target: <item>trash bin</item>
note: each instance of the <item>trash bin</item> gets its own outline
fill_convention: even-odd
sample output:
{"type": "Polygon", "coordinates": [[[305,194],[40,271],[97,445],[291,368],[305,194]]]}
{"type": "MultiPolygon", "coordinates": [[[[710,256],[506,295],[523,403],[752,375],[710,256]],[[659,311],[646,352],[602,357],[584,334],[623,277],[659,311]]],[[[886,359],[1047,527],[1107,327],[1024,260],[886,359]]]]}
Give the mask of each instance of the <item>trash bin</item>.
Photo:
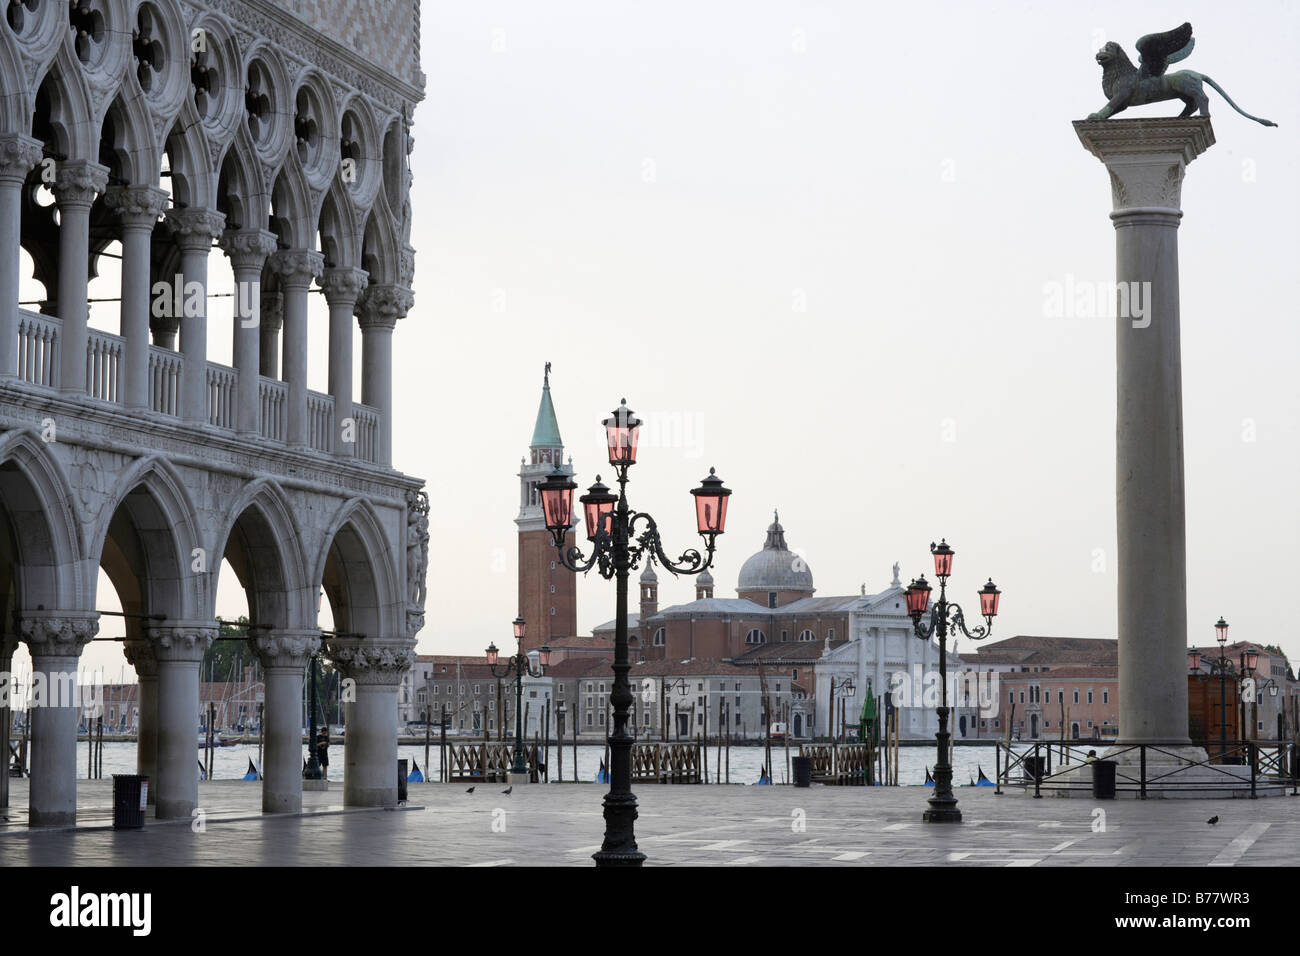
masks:
{"type": "Polygon", "coordinates": [[[1117,762],[1112,760],[1096,760],[1092,762],[1093,774],[1092,792],[1094,797],[1100,799],[1114,799],[1116,795],[1116,782],[1117,762]]]}
{"type": "Polygon", "coordinates": [[[1027,778],[1036,780],[1041,778],[1046,774],[1046,757],[1035,757],[1031,756],[1024,758],[1024,772],[1027,778]]]}
{"type": "Polygon", "coordinates": [[[406,802],[408,797],[408,770],[408,759],[398,759],[398,803],[406,802]]]}
{"type": "Polygon", "coordinates": [[[140,775],[114,775],[113,776],[113,829],[144,828],[148,793],[148,777],[140,775]]]}
{"type": "Polygon", "coordinates": [[[792,758],[794,786],[806,788],[810,787],[811,783],[812,770],[810,757],[797,756],[792,758]]]}

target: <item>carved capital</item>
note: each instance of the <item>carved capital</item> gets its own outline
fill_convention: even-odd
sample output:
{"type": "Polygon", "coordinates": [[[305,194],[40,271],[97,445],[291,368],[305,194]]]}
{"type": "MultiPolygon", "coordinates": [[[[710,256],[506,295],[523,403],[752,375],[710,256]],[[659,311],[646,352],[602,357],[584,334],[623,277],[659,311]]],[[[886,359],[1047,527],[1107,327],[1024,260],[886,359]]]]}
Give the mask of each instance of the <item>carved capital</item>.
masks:
{"type": "Polygon", "coordinates": [[[134,668],[139,678],[144,679],[157,678],[157,658],[155,654],[153,644],[147,640],[124,641],[124,654],[127,660],[134,668]]]}
{"type": "Polygon", "coordinates": [[[21,617],[19,624],[24,642],[28,644],[32,656],[78,657],[86,643],[90,642],[98,632],[98,612],[43,612],[21,617]]]}
{"type": "Polygon", "coordinates": [[[415,661],[415,640],[389,641],[379,641],[371,639],[334,638],[327,641],[328,654],[345,677],[351,678],[359,684],[397,686],[415,661]]]}
{"type": "Polygon", "coordinates": [[[154,655],[159,663],[174,662],[200,662],[218,633],[218,625],[214,623],[190,622],[171,625],[152,625],[147,628],[147,638],[152,643],[154,655]]]}
{"type": "Polygon", "coordinates": [[[1135,211],[1180,213],[1181,188],[1186,166],[1215,142],[1210,120],[1204,117],[1075,121],[1074,126],[1082,144],[1106,165],[1111,180],[1113,208],[1115,214],[1135,211]]]}
{"type": "Polygon", "coordinates": [[[341,305],[354,306],[358,297],[367,287],[369,280],[369,273],[364,270],[349,268],[333,268],[325,270],[318,283],[322,289],[329,306],[341,305]]]}
{"type": "Polygon", "coordinates": [[[141,228],[151,230],[167,207],[169,196],[164,191],[148,186],[137,185],[133,186],[114,186],[105,193],[104,204],[117,215],[124,228],[141,228]]]}
{"type": "Polygon", "coordinates": [[[0,181],[23,183],[28,172],[42,159],[42,145],[40,141],[22,134],[0,135],[0,181]]]}
{"type": "Polygon", "coordinates": [[[85,207],[92,205],[98,194],[103,192],[107,185],[109,171],[107,167],[85,160],[77,160],[59,164],[51,187],[60,208],[85,207]]]}
{"type": "Polygon", "coordinates": [[[413,304],[413,291],[397,284],[369,285],[358,301],[357,311],[362,329],[372,328],[391,329],[395,328],[397,320],[405,316],[413,304]]]}
{"type": "Polygon", "coordinates": [[[293,668],[302,669],[308,662],[311,655],[320,645],[320,632],[312,630],[293,631],[288,629],[276,631],[256,631],[250,638],[250,646],[265,668],[293,668]]]}
{"type": "Polygon", "coordinates": [[[219,241],[220,247],[225,251],[231,262],[232,270],[236,272],[256,272],[259,276],[268,256],[276,250],[276,236],[267,230],[231,230],[223,233],[219,241]]]}
{"type": "Polygon", "coordinates": [[[260,297],[259,326],[267,330],[277,332],[283,327],[283,296],[279,290],[269,290],[263,287],[260,297]]]}
{"type": "Polygon", "coordinates": [[[170,209],[167,214],[167,221],[171,225],[176,243],[183,252],[203,252],[210,249],[214,238],[219,237],[222,233],[225,221],[224,214],[211,210],[194,207],[184,207],[170,209]]]}
{"type": "Polygon", "coordinates": [[[324,270],[324,258],[321,253],[310,250],[282,250],[271,255],[268,260],[268,264],[272,271],[280,276],[284,287],[306,289],[313,279],[321,275],[324,270]]]}

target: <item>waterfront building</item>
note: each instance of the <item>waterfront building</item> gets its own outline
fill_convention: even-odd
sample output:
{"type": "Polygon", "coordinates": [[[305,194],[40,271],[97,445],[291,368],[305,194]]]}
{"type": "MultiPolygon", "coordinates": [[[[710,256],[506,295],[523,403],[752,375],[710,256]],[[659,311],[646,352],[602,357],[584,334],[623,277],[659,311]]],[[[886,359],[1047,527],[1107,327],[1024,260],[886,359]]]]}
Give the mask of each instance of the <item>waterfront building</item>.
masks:
{"type": "MultiPolygon", "coordinates": [[[[226,562],[247,597],[250,645],[265,667],[267,748],[262,794],[265,811],[297,811],[301,805],[301,695],[306,661],[320,643],[319,599],[328,600],[334,625],[324,651],[357,691],[347,718],[345,806],[395,805],[397,691],[423,621],[429,519],[421,481],[394,469],[392,351],[395,326],[413,305],[408,156],[413,108],[422,99],[417,0],[337,0],[328,4],[280,0],[88,0],[82,4],[14,3],[0,35],[0,346],[0,581],[0,670],[7,670],[18,640],[29,647],[35,671],[75,673],[82,650],[99,629],[99,573],[108,574],[125,614],[126,656],[140,677],[138,765],[160,818],[188,819],[197,805],[195,743],[200,661],[217,634],[216,583],[226,562]],[[318,334],[329,335],[328,392],[308,390],[308,334],[313,284],[325,300],[318,334]],[[230,300],[231,367],[208,360],[219,295],[230,300]],[[353,393],[355,325],[360,335],[360,394],[353,393]]],[[[39,708],[31,714],[30,825],[71,825],[76,817],[76,708],[39,708]]]]}

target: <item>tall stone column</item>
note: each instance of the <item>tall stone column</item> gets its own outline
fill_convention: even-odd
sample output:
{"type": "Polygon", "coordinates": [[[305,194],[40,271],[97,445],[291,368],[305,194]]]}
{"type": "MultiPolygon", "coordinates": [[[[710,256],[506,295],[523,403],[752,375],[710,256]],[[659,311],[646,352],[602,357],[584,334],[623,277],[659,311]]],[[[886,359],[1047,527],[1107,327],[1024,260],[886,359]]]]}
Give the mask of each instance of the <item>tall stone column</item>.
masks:
{"type": "Polygon", "coordinates": [[[287,444],[300,448],[308,443],[307,380],[308,354],[307,296],[312,280],[322,274],[324,266],[323,254],[308,250],[287,250],[275,253],[270,260],[272,268],[280,275],[283,298],[283,379],[288,385],[287,444]]]}
{"type": "Polygon", "coordinates": [[[355,455],[356,439],[355,423],[345,434],[345,421],[353,418],[352,397],[353,365],[353,317],[358,297],[368,285],[369,275],[365,270],[346,268],[335,268],[326,270],[320,283],[329,306],[329,390],[334,402],[334,452],[342,458],[355,455]],[[344,440],[349,433],[352,440],[344,440]]]}
{"type": "Polygon", "coordinates": [[[41,159],[42,145],[39,140],[20,134],[0,135],[0,381],[16,375],[17,312],[20,295],[21,271],[20,259],[22,190],[28,172],[41,159]]]}
{"type": "Polygon", "coordinates": [[[1177,229],[1181,218],[1180,193],[1186,166],[1216,141],[1208,117],[1078,121],[1073,124],[1083,145],[1105,164],[1111,181],[1117,258],[1117,544],[1120,736],[1123,742],[1189,743],[1186,667],[1186,556],[1177,229]]]}
{"type": "Polygon", "coordinates": [[[156,814],[158,819],[187,819],[198,806],[196,744],[200,710],[199,672],[204,653],[218,634],[216,623],[191,622],[150,626],[147,631],[158,665],[156,814]]]}
{"type": "Polygon", "coordinates": [[[77,669],[81,651],[98,631],[98,613],[75,611],[31,612],[20,619],[20,630],[32,656],[32,682],[28,713],[31,731],[31,775],[29,795],[29,827],[74,825],[76,820],[77,732],[79,709],[77,669]]]}
{"type": "Polygon", "coordinates": [[[363,294],[358,309],[362,334],[363,365],[362,372],[362,402],[376,409],[379,416],[379,464],[392,465],[392,336],[397,320],[405,315],[413,303],[413,294],[410,289],[393,285],[370,285],[363,294]]]}
{"type": "Polygon", "coordinates": [[[125,341],[123,361],[120,372],[120,393],[126,408],[143,409],[149,405],[150,393],[148,368],[151,307],[151,287],[150,280],[152,231],[168,202],[167,193],[153,187],[137,185],[111,188],[105,195],[105,204],[118,215],[122,236],[120,332],[125,341]]]}
{"type": "Polygon", "coordinates": [[[58,289],[59,311],[62,327],[60,345],[60,391],[85,395],[86,379],[89,261],[89,214],[96,197],[107,185],[108,168],[84,159],[60,164],[52,187],[59,210],[59,266],[58,289]]]}
{"type": "Polygon", "coordinates": [[[261,376],[274,379],[280,379],[280,335],[283,323],[283,297],[279,290],[264,291],[261,296],[259,329],[260,333],[260,345],[259,364],[261,376]]]}
{"type": "Polygon", "coordinates": [[[412,666],[415,656],[413,639],[380,641],[372,638],[335,638],[328,642],[329,655],[345,677],[355,681],[356,700],[346,705],[346,726],[344,766],[344,804],[348,807],[393,807],[397,805],[397,732],[398,692],[405,673],[412,666]]]}
{"type": "Polygon", "coordinates": [[[276,248],[275,234],[265,230],[246,230],[224,232],[220,245],[230,258],[236,284],[233,341],[233,363],[238,372],[237,399],[237,431],[245,436],[260,433],[259,376],[261,372],[260,348],[262,333],[260,328],[261,276],[266,259],[276,248]]]}
{"type": "Polygon", "coordinates": [[[263,763],[262,810],[268,813],[298,813],[302,807],[303,751],[301,721],[304,671],[312,653],[319,645],[319,631],[258,632],[249,642],[265,668],[265,704],[263,719],[265,745],[263,763]]]}
{"type": "Polygon", "coordinates": [[[136,672],[138,692],[137,757],[137,773],[148,778],[150,784],[147,796],[148,804],[155,805],[157,798],[158,734],[158,666],[152,642],[144,639],[124,642],[124,654],[136,672]]]}
{"type": "Polygon", "coordinates": [[[180,320],[180,345],[183,358],[181,401],[182,419],[192,423],[208,423],[210,413],[207,375],[206,338],[207,263],[214,239],[221,235],[225,217],[222,213],[194,207],[170,210],[167,217],[173,228],[176,242],[181,251],[181,288],[179,298],[184,307],[180,320]]]}

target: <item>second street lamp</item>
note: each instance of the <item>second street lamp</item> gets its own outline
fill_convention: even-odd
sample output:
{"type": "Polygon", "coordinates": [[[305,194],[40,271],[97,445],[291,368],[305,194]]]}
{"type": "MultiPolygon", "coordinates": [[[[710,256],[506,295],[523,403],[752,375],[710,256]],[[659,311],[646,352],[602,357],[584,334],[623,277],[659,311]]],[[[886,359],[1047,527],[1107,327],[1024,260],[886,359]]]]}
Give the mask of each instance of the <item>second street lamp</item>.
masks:
{"type": "Polygon", "coordinates": [[[951,783],[952,771],[949,755],[949,746],[946,657],[946,639],[950,629],[955,634],[957,630],[972,640],[981,640],[989,636],[998,608],[1001,593],[991,580],[979,591],[980,611],[987,626],[967,629],[961,606],[946,600],[946,582],[951,572],[954,552],[943,540],[939,545],[931,544],[936,574],[940,582],[939,602],[929,608],[931,588],[924,575],[910,583],[905,592],[907,610],[912,619],[916,637],[927,641],[933,636],[938,635],[941,699],[938,709],[937,758],[933,774],[935,788],[923,817],[924,822],[962,822],[951,783]],[[928,607],[930,612],[928,625],[921,622],[928,607]]]}
{"type": "Polygon", "coordinates": [[[628,730],[629,712],[633,697],[628,677],[630,666],[628,648],[628,576],[643,561],[658,563],[673,574],[700,574],[712,565],[716,537],[724,532],[728,497],[732,493],[712,471],[691,493],[695,498],[698,533],[705,539],[705,554],[689,548],[674,563],[665,555],[656,522],[649,514],[630,510],[626,492],[629,468],[636,460],[640,422],[623,401],[605,422],[609,464],[615,468],[619,490],[616,495],[598,479],[580,499],[592,554],[587,558],[578,547],[564,548],[565,535],[573,524],[573,493],[577,486],[557,467],[539,487],[546,526],[551,531],[562,565],[576,573],[585,573],[596,567],[603,578],[616,580],[616,610],[614,680],[610,699],[613,706],[613,724],[608,740],[610,751],[610,789],[604,800],[605,836],[601,849],[592,856],[598,866],[640,866],[645,858],[635,843],[636,800],[631,788],[631,752],[633,739],[628,730]]]}
{"type": "Polygon", "coordinates": [[[1226,698],[1227,679],[1231,675],[1235,677],[1235,671],[1232,661],[1226,657],[1225,648],[1229,626],[1222,616],[1215,624],[1216,636],[1220,649],[1218,658],[1207,658],[1194,648],[1189,653],[1189,666],[1200,681],[1210,680],[1216,674],[1220,679],[1220,746],[1219,763],[1227,763],[1226,751],[1227,747],[1226,698]],[[1200,674],[1200,667],[1203,659],[1209,668],[1208,673],[1200,674]]]}
{"type": "Polygon", "coordinates": [[[534,671],[523,649],[523,641],[526,634],[526,622],[518,616],[513,623],[513,635],[517,642],[517,652],[498,670],[499,652],[494,643],[490,644],[486,651],[487,662],[493,677],[506,678],[514,674],[516,694],[514,748],[511,774],[527,774],[528,770],[523,748],[522,707],[522,687],[524,674],[536,678],[543,676],[549,663],[550,649],[545,643],[539,649],[539,669],[534,671]]]}

